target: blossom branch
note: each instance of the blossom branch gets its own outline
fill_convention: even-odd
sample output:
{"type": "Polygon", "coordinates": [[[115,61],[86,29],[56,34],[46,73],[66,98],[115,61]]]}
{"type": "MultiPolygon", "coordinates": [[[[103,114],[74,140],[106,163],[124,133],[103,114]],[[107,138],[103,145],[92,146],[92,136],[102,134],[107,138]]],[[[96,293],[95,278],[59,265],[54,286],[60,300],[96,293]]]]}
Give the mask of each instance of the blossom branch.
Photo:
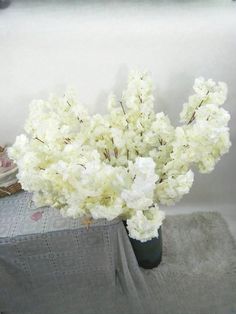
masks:
{"type": "Polygon", "coordinates": [[[45,144],[45,142],[40,139],[36,136],[35,139],[41,142],[41,143],[45,144]]]}
{"type": "Polygon", "coordinates": [[[126,115],[126,114],[122,101],[120,101],[120,104],[124,115],[126,115]]]}
{"type": "Polygon", "coordinates": [[[65,144],[69,144],[71,141],[71,139],[69,138],[65,138],[64,141],[65,144]]]}
{"type": "MultiPolygon", "coordinates": [[[[189,121],[187,124],[188,125],[194,121],[196,113],[196,110],[201,107],[201,106],[205,100],[206,99],[202,99],[198,106],[196,108],[189,121]]],[[[205,97],[209,94],[209,90],[208,90],[205,96],[205,97]]]]}
{"type": "Polygon", "coordinates": [[[107,160],[108,159],[110,162],[111,160],[111,159],[109,151],[106,147],[105,149],[105,153],[104,151],[103,153],[107,160]]]}
{"type": "Polygon", "coordinates": [[[84,168],[85,170],[86,168],[87,167],[83,164],[79,163],[78,165],[84,168]]]}
{"type": "Polygon", "coordinates": [[[141,105],[143,102],[143,101],[140,95],[138,95],[138,97],[140,101],[141,105]]]}

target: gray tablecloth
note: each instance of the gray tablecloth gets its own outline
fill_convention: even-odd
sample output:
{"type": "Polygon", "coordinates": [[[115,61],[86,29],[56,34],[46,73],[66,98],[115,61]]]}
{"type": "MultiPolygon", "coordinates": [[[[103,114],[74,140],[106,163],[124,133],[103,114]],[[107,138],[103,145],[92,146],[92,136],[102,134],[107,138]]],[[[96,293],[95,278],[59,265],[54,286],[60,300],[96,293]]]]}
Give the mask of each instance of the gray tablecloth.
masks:
{"type": "Polygon", "coordinates": [[[109,223],[103,220],[98,221],[88,228],[75,220],[62,218],[56,210],[49,208],[36,209],[31,201],[31,194],[23,192],[0,200],[0,310],[5,314],[111,314],[115,313],[140,314],[212,314],[236,314],[236,253],[235,244],[222,217],[216,213],[202,213],[167,217],[163,227],[164,251],[163,261],[156,270],[142,270],[138,266],[122,222],[117,219],[109,223]]]}

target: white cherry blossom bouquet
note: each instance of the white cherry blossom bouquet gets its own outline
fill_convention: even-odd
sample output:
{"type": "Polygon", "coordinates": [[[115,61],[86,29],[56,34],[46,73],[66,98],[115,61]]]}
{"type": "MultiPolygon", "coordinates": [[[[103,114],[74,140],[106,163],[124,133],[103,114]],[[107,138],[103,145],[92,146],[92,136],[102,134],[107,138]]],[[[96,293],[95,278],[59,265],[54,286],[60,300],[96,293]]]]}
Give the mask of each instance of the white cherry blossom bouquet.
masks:
{"type": "Polygon", "coordinates": [[[111,220],[117,217],[127,220],[127,227],[130,237],[144,242],[158,236],[158,230],[164,220],[164,212],[159,209],[159,204],[170,205],[180,200],[183,195],[188,193],[194,180],[193,167],[204,173],[212,171],[222,155],[229,151],[230,144],[228,122],[230,118],[229,113],[220,107],[225,101],[227,96],[227,85],[221,82],[217,84],[212,80],[196,79],[193,87],[195,94],[189,97],[180,115],[182,124],[174,129],[169,119],[163,112],[155,114],[152,82],[148,74],[133,72],[129,78],[128,85],[119,101],[113,94],[108,98],[108,114],[104,115],[96,114],[91,116],[80,104],[72,90],[67,91],[63,97],[51,96],[48,101],[41,100],[33,101],[25,128],[27,135],[23,134],[17,137],[15,143],[9,150],[10,157],[15,160],[19,168],[18,178],[24,189],[34,193],[33,199],[37,206],[51,206],[59,209],[64,216],[82,219],[104,219],[111,220]]]}

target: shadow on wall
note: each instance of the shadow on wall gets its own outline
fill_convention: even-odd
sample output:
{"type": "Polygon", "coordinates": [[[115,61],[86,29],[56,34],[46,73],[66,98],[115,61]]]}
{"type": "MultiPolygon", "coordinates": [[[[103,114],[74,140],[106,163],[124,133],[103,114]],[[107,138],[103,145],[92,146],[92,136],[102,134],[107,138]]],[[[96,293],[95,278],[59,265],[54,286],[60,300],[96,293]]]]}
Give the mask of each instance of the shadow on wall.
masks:
{"type": "Polygon", "coordinates": [[[192,75],[190,75],[188,71],[184,71],[174,76],[170,75],[166,83],[166,88],[158,89],[158,86],[154,86],[155,89],[154,94],[155,100],[156,98],[155,104],[155,108],[158,113],[162,111],[170,117],[171,123],[175,126],[180,125],[180,113],[182,110],[184,103],[188,101],[188,97],[194,93],[192,86],[193,86],[194,82],[192,75]],[[181,95],[181,99],[176,99],[176,95],[181,95]],[[186,86],[186,82],[190,82],[188,86],[186,86]]]}
{"type": "Polygon", "coordinates": [[[10,0],[0,0],[0,9],[3,9],[7,8],[10,4],[11,3],[10,0]]]}
{"type": "MultiPolygon", "coordinates": [[[[166,88],[159,89],[158,82],[161,78],[154,77],[152,71],[149,71],[152,79],[153,79],[153,84],[155,103],[154,101],[155,109],[155,113],[162,112],[162,111],[170,117],[171,123],[175,126],[179,126],[179,115],[182,109],[183,105],[188,99],[189,96],[194,93],[192,87],[194,83],[194,80],[192,76],[188,75],[188,72],[183,72],[174,77],[171,74],[166,83],[166,88]],[[176,95],[183,95],[182,100],[176,100],[176,95]],[[189,87],[186,91],[186,82],[190,82],[189,87]]],[[[115,94],[117,101],[121,101],[123,92],[127,87],[127,81],[130,73],[130,69],[127,65],[123,63],[120,67],[115,77],[114,82],[111,89],[103,89],[99,94],[95,102],[91,106],[94,113],[99,113],[103,114],[107,113],[108,98],[110,94],[115,94]]],[[[143,71],[147,71],[147,69],[136,67],[131,70],[143,71]]]]}
{"type": "Polygon", "coordinates": [[[99,112],[99,113],[103,114],[107,113],[107,110],[108,98],[110,94],[115,94],[116,98],[117,96],[117,101],[120,101],[122,96],[122,92],[124,91],[127,86],[127,83],[129,72],[128,66],[125,64],[121,64],[117,73],[115,77],[114,84],[113,84],[111,89],[110,90],[106,89],[108,90],[103,89],[99,94],[95,102],[92,107],[93,107],[94,114],[99,112]]]}

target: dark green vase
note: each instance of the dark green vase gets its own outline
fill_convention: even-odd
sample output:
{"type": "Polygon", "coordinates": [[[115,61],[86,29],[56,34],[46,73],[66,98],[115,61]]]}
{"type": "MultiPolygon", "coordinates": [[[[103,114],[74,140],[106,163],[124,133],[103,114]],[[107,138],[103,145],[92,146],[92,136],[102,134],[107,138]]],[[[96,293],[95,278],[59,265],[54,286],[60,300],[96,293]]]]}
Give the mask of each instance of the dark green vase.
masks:
{"type": "MultiPolygon", "coordinates": [[[[158,230],[159,237],[158,238],[154,238],[150,240],[145,242],[141,242],[130,237],[129,238],[135,255],[138,263],[140,267],[147,269],[151,269],[157,267],[160,263],[162,259],[162,235],[161,226],[158,230]]],[[[123,221],[125,227],[127,226],[126,221],[123,221]]],[[[126,229],[127,233],[128,233],[127,227],[126,229]]]]}

